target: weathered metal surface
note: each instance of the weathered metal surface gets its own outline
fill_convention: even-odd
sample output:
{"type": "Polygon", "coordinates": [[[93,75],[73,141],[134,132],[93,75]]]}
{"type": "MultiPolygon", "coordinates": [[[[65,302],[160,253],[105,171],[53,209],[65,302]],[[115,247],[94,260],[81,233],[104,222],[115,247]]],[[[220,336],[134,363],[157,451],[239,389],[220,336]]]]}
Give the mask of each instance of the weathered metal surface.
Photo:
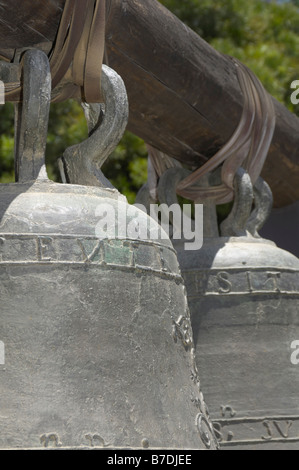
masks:
{"type": "Polygon", "coordinates": [[[102,68],[102,92],[105,105],[103,110],[103,105],[98,103],[90,104],[82,103],[88,125],[89,137],[85,141],[66,149],[61,160],[62,179],[72,184],[90,185],[103,187],[112,187],[111,183],[104,176],[101,170],[101,167],[109,156],[115,149],[122,137],[128,122],[129,107],[126,89],[120,76],[110,68],[104,65],[102,68]]]}
{"type": "MultiPolygon", "coordinates": [[[[113,189],[51,183],[42,171],[22,172],[21,183],[0,185],[0,295],[1,299],[0,340],[6,354],[1,354],[0,448],[144,448],[215,449],[217,445],[201,390],[195,359],[195,351],[185,288],[175,252],[169,239],[150,240],[149,233],[140,238],[136,234],[136,216],[141,229],[147,227],[149,219],[146,214],[128,205],[126,199],[113,189]],[[110,223],[104,237],[98,229],[106,210],[115,212],[116,232],[110,223]]],[[[35,117],[25,113],[25,122],[20,123],[18,145],[27,154],[31,141],[26,134],[35,117]]],[[[32,61],[33,68],[24,70],[24,75],[37,74],[36,65],[45,60],[41,52],[31,51],[27,58],[38,58],[32,61]]],[[[45,139],[46,109],[42,106],[37,108],[41,113],[35,132],[45,139]]],[[[41,90],[49,92],[46,66],[41,75],[41,90]]],[[[16,155],[25,165],[35,169],[33,162],[16,155]]],[[[28,111],[35,104],[29,95],[28,111]]],[[[37,158],[38,168],[44,168],[44,162],[37,158]]]]}
{"type": "MultiPolygon", "coordinates": [[[[0,273],[1,313],[0,322],[1,340],[5,345],[5,364],[1,369],[1,419],[0,448],[61,446],[66,447],[94,446],[109,447],[211,448],[215,448],[201,394],[195,362],[190,321],[183,281],[181,277],[176,256],[170,242],[156,243],[131,239],[100,239],[94,234],[98,219],[94,215],[100,204],[112,206],[123,215],[128,206],[125,201],[119,202],[117,192],[71,185],[61,186],[48,182],[41,182],[34,185],[1,185],[0,190],[0,273]],[[210,437],[204,446],[200,433],[208,432],[210,437]],[[195,417],[204,419],[204,427],[197,428],[195,417]]],[[[146,215],[136,214],[140,217],[146,222],[146,215]]],[[[132,215],[125,223],[133,223],[132,215]]]]}
{"type": "Polygon", "coordinates": [[[299,303],[299,260],[264,240],[232,239],[206,240],[203,249],[196,254],[191,255],[179,249],[177,245],[180,264],[187,288],[189,305],[196,344],[196,355],[200,371],[202,387],[222,446],[252,449],[260,448],[299,448],[298,368],[291,363],[291,343],[299,337],[298,307],[299,303]],[[213,378],[209,373],[213,369],[213,378]]]}
{"type": "MultiPolygon", "coordinates": [[[[269,212],[271,200],[267,186],[260,185],[255,189],[257,209],[249,219],[250,223],[245,224],[252,205],[249,187],[243,188],[244,204],[237,198],[233,212],[235,218],[243,221],[243,228],[252,230],[252,235],[240,232],[240,225],[230,219],[231,237],[212,235],[205,238],[203,248],[196,252],[185,251],[180,241],[173,241],[186,285],[196,348],[196,357],[200,373],[202,386],[212,417],[216,434],[223,449],[253,450],[260,449],[299,449],[299,433],[298,368],[291,361],[291,344],[299,338],[299,259],[289,253],[280,249],[273,243],[258,237],[256,231],[257,226],[261,226],[269,212]]],[[[229,227],[226,223],[222,227],[225,233],[229,227]]],[[[239,180],[244,182],[244,175],[239,180]]]]}
{"type": "Polygon", "coordinates": [[[39,51],[35,52],[30,51],[24,55],[23,61],[25,70],[24,77],[23,101],[16,106],[15,119],[15,143],[14,147],[15,155],[15,173],[17,182],[24,182],[33,181],[39,178],[47,178],[46,174],[45,159],[46,138],[48,127],[48,117],[50,108],[51,90],[51,75],[47,57],[45,54],[39,51]],[[31,70],[36,73],[28,73],[31,70]]]}

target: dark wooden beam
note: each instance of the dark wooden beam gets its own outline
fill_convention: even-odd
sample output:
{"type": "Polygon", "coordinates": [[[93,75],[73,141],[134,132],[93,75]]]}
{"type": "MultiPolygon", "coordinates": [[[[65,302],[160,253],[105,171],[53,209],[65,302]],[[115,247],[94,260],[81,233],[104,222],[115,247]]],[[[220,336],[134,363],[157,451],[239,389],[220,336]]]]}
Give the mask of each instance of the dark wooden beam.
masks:
{"type": "MultiPolygon", "coordinates": [[[[129,129],[154,146],[170,154],[182,162],[198,167],[204,161],[203,156],[209,158],[229,139],[237,126],[242,112],[243,100],[236,74],[235,66],[229,58],[219,53],[155,0],[108,0],[108,11],[106,43],[110,65],[118,71],[124,79],[127,87],[130,105],[129,129]]],[[[277,118],[277,126],[263,174],[273,190],[276,207],[285,206],[299,199],[299,119],[274,99],[277,118]]]]}
{"type": "Polygon", "coordinates": [[[46,41],[51,41],[55,38],[62,11],[66,0],[45,0],[41,1],[37,0],[2,0],[0,3],[0,49],[20,48],[34,45],[46,41]]]}
{"type": "MultiPolygon", "coordinates": [[[[106,0],[107,8],[106,41],[108,63],[123,77],[128,91],[130,110],[129,129],[147,142],[192,167],[198,167],[217,152],[231,136],[238,124],[242,111],[243,98],[238,83],[235,67],[229,58],[219,53],[186,26],[156,0],[106,0]]],[[[273,190],[276,207],[281,207],[299,200],[299,119],[273,98],[277,117],[276,129],[263,174],[273,190]]],[[[1,28],[0,32],[1,48],[31,46],[43,40],[54,41],[64,0],[50,0],[41,2],[34,0],[2,0],[0,10],[1,28]]]]}

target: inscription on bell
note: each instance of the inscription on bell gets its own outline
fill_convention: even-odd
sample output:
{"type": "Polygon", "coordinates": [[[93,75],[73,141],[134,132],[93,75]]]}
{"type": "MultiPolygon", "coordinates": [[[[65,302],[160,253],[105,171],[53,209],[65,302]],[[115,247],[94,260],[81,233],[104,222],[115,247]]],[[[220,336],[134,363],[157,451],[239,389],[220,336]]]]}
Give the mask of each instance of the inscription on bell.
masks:
{"type": "Polygon", "coordinates": [[[206,296],[210,295],[215,296],[220,295],[224,296],[233,295],[251,295],[274,294],[290,294],[299,295],[299,271],[285,269],[281,269],[280,271],[259,269],[231,269],[227,271],[217,270],[210,269],[210,271],[202,270],[190,271],[184,272],[189,298],[192,298],[204,295],[206,296]]]}
{"type": "Polygon", "coordinates": [[[33,263],[44,264],[60,263],[73,265],[78,264],[93,265],[151,271],[163,276],[170,276],[180,282],[183,282],[178,270],[175,275],[176,267],[168,264],[171,252],[174,251],[171,247],[163,247],[148,241],[133,241],[117,239],[99,239],[95,237],[56,236],[19,235],[17,236],[8,234],[0,238],[0,265],[24,264],[28,265],[33,263]]]}
{"type": "Polygon", "coordinates": [[[51,261],[52,257],[50,255],[51,252],[53,247],[52,240],[51,238],[47,237],[37,237],[36,241],[37,245],[37,255],[38,261],[51,261]]]}
{"type": "Polygon", "coordinates": [[[213,425],[217,438],[222,445],[223,446],[234,444],[247,445],[251,445],[255,444],[264,445],[268,442],[299,442],[299,416],[279,416],[277,417],[258,417],[254,418],[246,417],[236,417],[225,419],[221,419],[213,421],[213,425]]]}

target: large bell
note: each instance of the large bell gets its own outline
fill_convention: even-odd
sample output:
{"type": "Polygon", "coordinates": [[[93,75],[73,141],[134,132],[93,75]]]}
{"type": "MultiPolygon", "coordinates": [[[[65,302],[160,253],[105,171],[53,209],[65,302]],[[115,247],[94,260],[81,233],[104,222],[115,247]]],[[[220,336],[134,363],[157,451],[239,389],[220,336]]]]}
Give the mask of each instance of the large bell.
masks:
{"type": "MultiPolygon", "coordinates": [[[[260,178],[253,190],[249,176],[240,170],[236,179],[236,198],[231,215],[222,225],[222,233],[219,237],[215,205],[205,205],[204,229],[205,233],[203,248],[197,251],[185,251],[184,240],[173,240],[186,286],[196,347],[196,357],[203,389],[220,445],[223,449],[250,450],[299,449],[299,379],[298,368],[291,359],[295,354],[293,347],[299,341],[299,259],[287,252],[278,248],[275,244],[259,237],[257,232],[261,227],[270,211],[272,200],[269,187],[260,178]],[[255,200],[255,210],[251,213],[253,200],[255,200]]],[[[182,180],[182,170],[168,170],[168,191],[172,181],[180,172],[182,180]]]]}
{"type": "Polygon", "coordinates": [[[24,59],[24,103],[18,131],[18,183],[0,185],[0,287],[1,305],[0,328],[1,351],[0,448],[82,448],[93,447],[128,448],[216,449],[217,445],[200,388],[185,290],[176,255],[169,239],[150,240],[147,230],[149,217],[129,204],[116,190],[68,184],[57,184],[47,179],[43,158],[46,124],[42,117],[48,108],[50,76],[46,57],[42,52],[28,51],[24,59]],[[116,214],[116,230],[114,234],[110,214],[116,214]],[[106,237],[102,233],[102,219],[106,220],[106,237]]]}

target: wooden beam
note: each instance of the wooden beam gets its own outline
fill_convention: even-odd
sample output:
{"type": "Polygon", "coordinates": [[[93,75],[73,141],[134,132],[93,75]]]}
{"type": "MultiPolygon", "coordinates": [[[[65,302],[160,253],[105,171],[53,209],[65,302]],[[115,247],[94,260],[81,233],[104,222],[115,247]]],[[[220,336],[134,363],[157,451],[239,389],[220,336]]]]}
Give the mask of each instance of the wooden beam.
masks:
{"type": "MultiPolygon", "coordinates": [[[[130,110],[129,129],[147,142],[181,161],[194,166],[199,166],[204,160],[203,156],[209,158],[227,142],[237,126],[242,112],[243,100],[236,74],[236,70],[231,60],[218,52],[155,0],[108,0],[108,11],[106,40],[109,63],[124,78],[129,96],[130,110]]],[[[299,119],[274,99],[278,123],[263,174],[273,190],[276,207],[285,206],[299,199],[299,119]]]]}
{"type": "MultiPolygon", "coordinates": [[[[128,129],[152,145],[192,167],[198,167],[217,152],[231,136],[238,124],[242,111],[243,100],[233,63],[229,58],[219,53],[185,25],[156,0],[106,0],[107,8],[106,41],[108,64],[122,76],[127,88],[130,106],[130,115],[128,129]]],[[[276,129],[263,175],[272,188],[276,207],[282,207],[299,200],[299,119],[273,98],[277,117],[276,129]]],[[[3,48],[31,46],[41,41],[41,34],[49,41],[54,41],[64,0],[49,0],[42,2],[45,7],[37,9],[41,2],[34,0],[23,0],[21,9],[19,0],[2,0],[0,12],[1,26],[0,37],[3,48]],[[20,34],[12,32],[14,26],[20,34]],[[14,23],[10,12],[15,13],[14,23]]]]}
{"type": "Polygon", "coordinates": [[[47,41],[54,41],[65,2],[65,0],[45,0],[41,1],[37,0],[2,0],[0,3],[0,49],[12,49],[33,46],[36,44],[47,41]]]}

